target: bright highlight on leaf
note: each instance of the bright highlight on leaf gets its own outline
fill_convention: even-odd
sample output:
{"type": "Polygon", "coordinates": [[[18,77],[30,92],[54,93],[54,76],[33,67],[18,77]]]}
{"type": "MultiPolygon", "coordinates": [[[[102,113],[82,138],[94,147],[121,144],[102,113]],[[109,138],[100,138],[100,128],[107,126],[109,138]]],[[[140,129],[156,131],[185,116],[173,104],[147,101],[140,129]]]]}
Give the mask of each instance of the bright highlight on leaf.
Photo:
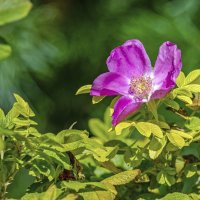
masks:
{"type": "Polygon", "coordinates": [[[93,86],[89,85],[86,85],[81,87],[77,90],[76,95],[83,94],[90,93],[91,87],[93,86]]]}

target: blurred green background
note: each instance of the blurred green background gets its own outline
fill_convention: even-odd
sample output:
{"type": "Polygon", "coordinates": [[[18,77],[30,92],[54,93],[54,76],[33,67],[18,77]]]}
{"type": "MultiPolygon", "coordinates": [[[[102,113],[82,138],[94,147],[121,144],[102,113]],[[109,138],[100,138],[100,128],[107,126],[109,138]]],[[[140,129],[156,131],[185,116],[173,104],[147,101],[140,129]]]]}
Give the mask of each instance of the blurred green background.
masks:
{"type": "Polygon", "coordinates": [[[77,122],[76,128],[84,129],[88,128],[87,122],[90,117],[101,117],[106,107],[109,103],[109,100],[103,100],[101,104],[96,105],[92,105],[90,95],[85,95],[75,96],[75,92],[80,86],[91,83],[98,74],[107,71],[105,61],[112,49],[127,40],[136,38],[142,41],[152,61],[152,65],[154,64],[160,44],[167,40],[177,43],[182,52],[183,62],[183,71],[187,73],[193,69],[199,68],[200,64],[200,0],[107,0],[103,1],[98,0],[94,1],[90,0],[33,0],[34,7],[28,16],[22,20],[0,27],[0,36],[4,38],[13,48],[12,55],[7,59],[0,62],[0,106],[7,110],[9,109],[13,101],[13,97],[12,93],[18,93],[30,103],[37,115],[37,121],[41,123],[39,129],[42,131],[57,131],[69,127],[73,122],[77,122]]]}

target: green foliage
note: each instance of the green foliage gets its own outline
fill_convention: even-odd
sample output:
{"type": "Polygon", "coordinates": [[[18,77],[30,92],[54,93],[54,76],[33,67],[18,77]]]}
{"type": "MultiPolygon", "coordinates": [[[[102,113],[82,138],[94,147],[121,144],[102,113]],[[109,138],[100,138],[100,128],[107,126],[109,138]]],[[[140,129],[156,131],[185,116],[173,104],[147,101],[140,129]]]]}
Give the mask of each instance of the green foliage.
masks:
{"type": "MultiPolygon", "coordinates": [[[[130,195],[127,199],[167,199],[182,198],[192,199],[192,196],[183,194],[193,192],[197,195],[199,191],[198,185],[199,169],[199,138],[199,119],[199,99],[198,95],[199,91],[199,83],[194,82],[199,78],[199,70],[195,70],[187,75],[186,77],[182,71],[177,79],[177,87],[173,90],[164,98],[156,102],[154,101],[147,104],[147,110],[145,106],[136,114],[127,120],[119,123],[116,127],[112,127],[110,121],[105,120],[110,117],[112,112],[113,101],[105,113],[104,121],[97,119],[90,119],[89,124],[90,129],[96,139],[101,141],[105,146],[118,146],[118,153],[110,160],[119,168],[129,170],[137,168],[141,170],[141,174],[133,181],[139,186],[141,190],[133,192],[136,196],[134,198],[130,195]],[[169,123],[165,117],[160,115],[158,111],[165,108],[165,112],[172,112],[175,118],[174,121],[169,123]],[[182,119],[181,125],[175,121],[182,119]],[[144,182],[148,183],[146,186],[141,184],[144,182]],[[170,191],[175,193],[167,195],[170,191]],[[124,155],[121,158],[120,153],[124,155]],[[146,193],[143,195],[140,193],[146,193]]],[[[128,187],[120,187],[118,195],[121,196],[124,190],[128,192],[128,187]]],[[[194,198],[199,199],[194,194],[194,198]]]]}
{"type": "MultiPolygon", "coordinates": [[[[113,111],[113,103],[116,99],[112,101],[110,107],[106,110],[103,120],[95,118],[89,120],[89,125],[92,135],[91,137],[87,130],[77,130],[72,128],[61,131],[57,133],[40,133],[36,128],[37,124],[34,120],[35,114],[27,102],[15,93],[14,96],[16,101],[10,111],[6,114],[0,109],[0,149],[1,153],[0,166],[0,177],[1,199],[22,199],[26,200],[33,199],[74,199],[97,200],[122,198],[127,193],[126,199],[159,199],[182,198],[193,199],[197,198],[198,193],[199,163],[200,154],[199,149],[199,104],[195,104],[195,110],[191,105],[195,103],[196,96],[192,97],[190,93],[195,94],[196,90],[188,88],[194,83],[191,82],[187,85],[180,85],[169,93],[166,97],[141,108],[138,113],[126,121],[121,122],[115,127],[111,127],[111,114],[113,111]],[[174,121],[172,125],[158,112],[161,106],[165,109],[167,105],[175,115],[184,119],[183,123],[179,124],[174,121]],[[190,104],[182,99],[178,98],[179,92],[184,86],[185,96],[191,98],[192,104],[190,104]]],[[[78,93],[90,92],[90,88],[81,88],[78,93]]],[[[190,80],[194,80],[190,76],[190,80]]]]}
{"type": "MultiPolygon", "coordinates": [[[[31,2],[28,0],[0,0],[0,25],[3,25],[11,22],[16,21],[25,17],[29,12],[32,6],[31,2]]],[[[10,56],[12,49],[10,45],[6,44],[0,44],[0,60],[2,60],[10,56]]]]}
{"type": "MultiPolygon", "coordinates": [[[[186,77],[182,71],[177,79],[177,88],[173,89],[167,96],[162,99],[150,102],[142,107],[137,113],[127,120],[120,123],[114,128],[111,124],[111,117],[114,103],[118,97],[114,99],[106,110],[103,119],[91,118],[88,123],[90,131],[73,129],[74,123],[70,128],[55,133],[38,131],[35,112],[24,99],[14,93],[15,102],[10,111],[5,112],[0,108],[0,199],[44,200],[49,199],[60,199],[73,200],[77,199],[94,200],[112,200],[116,199],[133,200],[164,200],[177,199],[194,200],[199,199],[199,191],[200,127],[199,109],[200,79],[200,71],[198,69],[190,72],[186,77]]],[[[14,23],[2,27],[1,35],[6,41],[0,44],[0,59],[8,59],[2,62],[2,80],[18,88],[20,81],[19,77],[11,78],[7,76],[3,72],[12,70],[15,75],[27,72],[28,68],[41,75],[46,75],[49,70],[49,65],[61,65],[65,60],[69,63],[80,58],[89,57],[88,70],[93,65],[98,66],[98,61],[94,55],[103,54],[102,50],[103,40],[107,44],[108,35],[114,35],[110,31],[115,31],[114,40],[121,40],[128,37],[138,36],[146,42],[149,50],[148,43],[155,43],[153,37],[160,43],[167,34],[170,40],[174,38],[171,32],[179,36],[178,41],[187,47],[187,51],[182,51],[186,58],[193,54],[192,64],[198,63],[199,58],[197,41],[199,32],[191,23],[198,3],[194,0],[189,2],[173,2],[164,1],[160,3],[152,1],[151,5],[154,12],[147,11],[139,12],[140,8],[136,6],[139,1],[119,3],[101,2],[94,3],[101,11],[102,7],[106,14],[100,19],[97,11],[93,9],[98,20],[94,21],[95,31],[95,43],[91,43],[91,39],[86,30],[91,30],[92,24],[83,19],[77,29],[72,30],[72,40],[65,43],[66,39],[58,30],[57,23],[49,23],[49,19],[56,18],[58,10],[51,6],[33,11],[29,18],[19,23],[14,23]],[[119,16],[115,27],[111,30],[110,23],[107,13],[112,17],[119,16]],[[126,12],[130,5],[139,8],[122,18],[120,13],[126,12]],[[190,29],[190,35],[183,30],[190,29]],[[56,27],[52,33],[51,26],[56,27]],[[20,33],[20,29],[26,30],[20,33]],[[86,34],[89,39],[84,38],[86,34]],[[8,58],[12,51],[12,56],[8,58]],[[14,84],[10,80],[15,80],[14,84]],[[148,37],[144,36],[148,33],[148,37]]],[[[0,25],[16,21],[26,16],[30,10],[32,4],[27,0],[0,0],[0,25]]],[[[76,94],[90,93],[91,85],[85,85],[78,90],[76,94]]],[[[101,102],[105,96],[91,98],[93,104],[101,102]]],[[[78,85],[77,74],[82,72],[77,69],[75,79],[78,85]]],[[[86,107],[82,100],[80,106],[86,107]]],[[[67,29],[73,29],[72,26],[67,26],[67,29]]],[[[151,47],[151,55],[155,54],[151,47]]],[[[80,107],[73,102],[73,106],[80,107]]],[[[31,77],[27,76],[29,82],[31,77]]],[[[7,91],[6,87],[1,89],[7,91]]],[[[41,95],[36,95],[37,99],[41,95]]],[[[39,124],[45,124],[45,121],[39,124]]],[[[58,99],[62,99],[60,95],[58,99]]]]}

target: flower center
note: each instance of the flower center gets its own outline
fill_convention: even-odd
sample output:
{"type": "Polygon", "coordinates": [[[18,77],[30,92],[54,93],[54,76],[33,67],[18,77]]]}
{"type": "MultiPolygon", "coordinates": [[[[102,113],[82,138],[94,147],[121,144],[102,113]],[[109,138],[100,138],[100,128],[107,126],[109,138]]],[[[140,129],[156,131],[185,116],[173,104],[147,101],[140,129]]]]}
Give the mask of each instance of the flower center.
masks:
{"type": "Polygon", "coordinates": [[[134,77],[131,79],[130,88],[130,93],[134,95],[136,97],[142,99],[148,99],[148,98],[150,95],[152,87],[152,79],[148,76],[142,76],[138,77],[134,77]]]}

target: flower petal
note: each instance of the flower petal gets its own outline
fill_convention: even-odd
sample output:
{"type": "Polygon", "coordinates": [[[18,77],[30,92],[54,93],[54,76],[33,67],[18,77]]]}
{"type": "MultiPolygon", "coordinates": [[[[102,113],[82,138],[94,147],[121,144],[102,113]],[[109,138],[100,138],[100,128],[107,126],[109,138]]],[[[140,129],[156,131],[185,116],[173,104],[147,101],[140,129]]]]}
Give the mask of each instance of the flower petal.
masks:
{"type": "Polygon", "coordinates": [[[176,79],[182,68],[181,53],[180,49],[178,49],[176,44],[175,44],[168,41],[161,45],[157,59],[155,64],[154,73],[153,85],[154,87],[154,93],[152,97],[156,98],[160,98],[164,96],[174,87],[176,83],[176,79]]]}
{"type": "Polygon", "coordinates": [[[110,72],[115,72],[131,78],[134,76],[137,77],[149,72],[151,72],[151,63],[142,43],[138,40],[128,40],[122,45],[112,50],[110,55],[107,60],[107,65],[110,72]]]}
{"type": "Polygon", "coordinates": [[[113,126],[115,126],[121,121],[127,117],[129,115],[139,109],[142,103],[143,102],[137,102],[133,99],[126,96],[122,96],[122,98],[121,96],[115,104],[114,107],[114,112],[112,116],[112,122],[113,126]]]}
{"type": "Polygon", "coordinates": [[[106,72],[108,73],[104,73],[99,76],[94,80],[91,90],[90,95],[95,96],[107,96],[120,95],[124,95],[128,94],[130,81],[128,78],[116,73],[110,72],[106,72]]]}

